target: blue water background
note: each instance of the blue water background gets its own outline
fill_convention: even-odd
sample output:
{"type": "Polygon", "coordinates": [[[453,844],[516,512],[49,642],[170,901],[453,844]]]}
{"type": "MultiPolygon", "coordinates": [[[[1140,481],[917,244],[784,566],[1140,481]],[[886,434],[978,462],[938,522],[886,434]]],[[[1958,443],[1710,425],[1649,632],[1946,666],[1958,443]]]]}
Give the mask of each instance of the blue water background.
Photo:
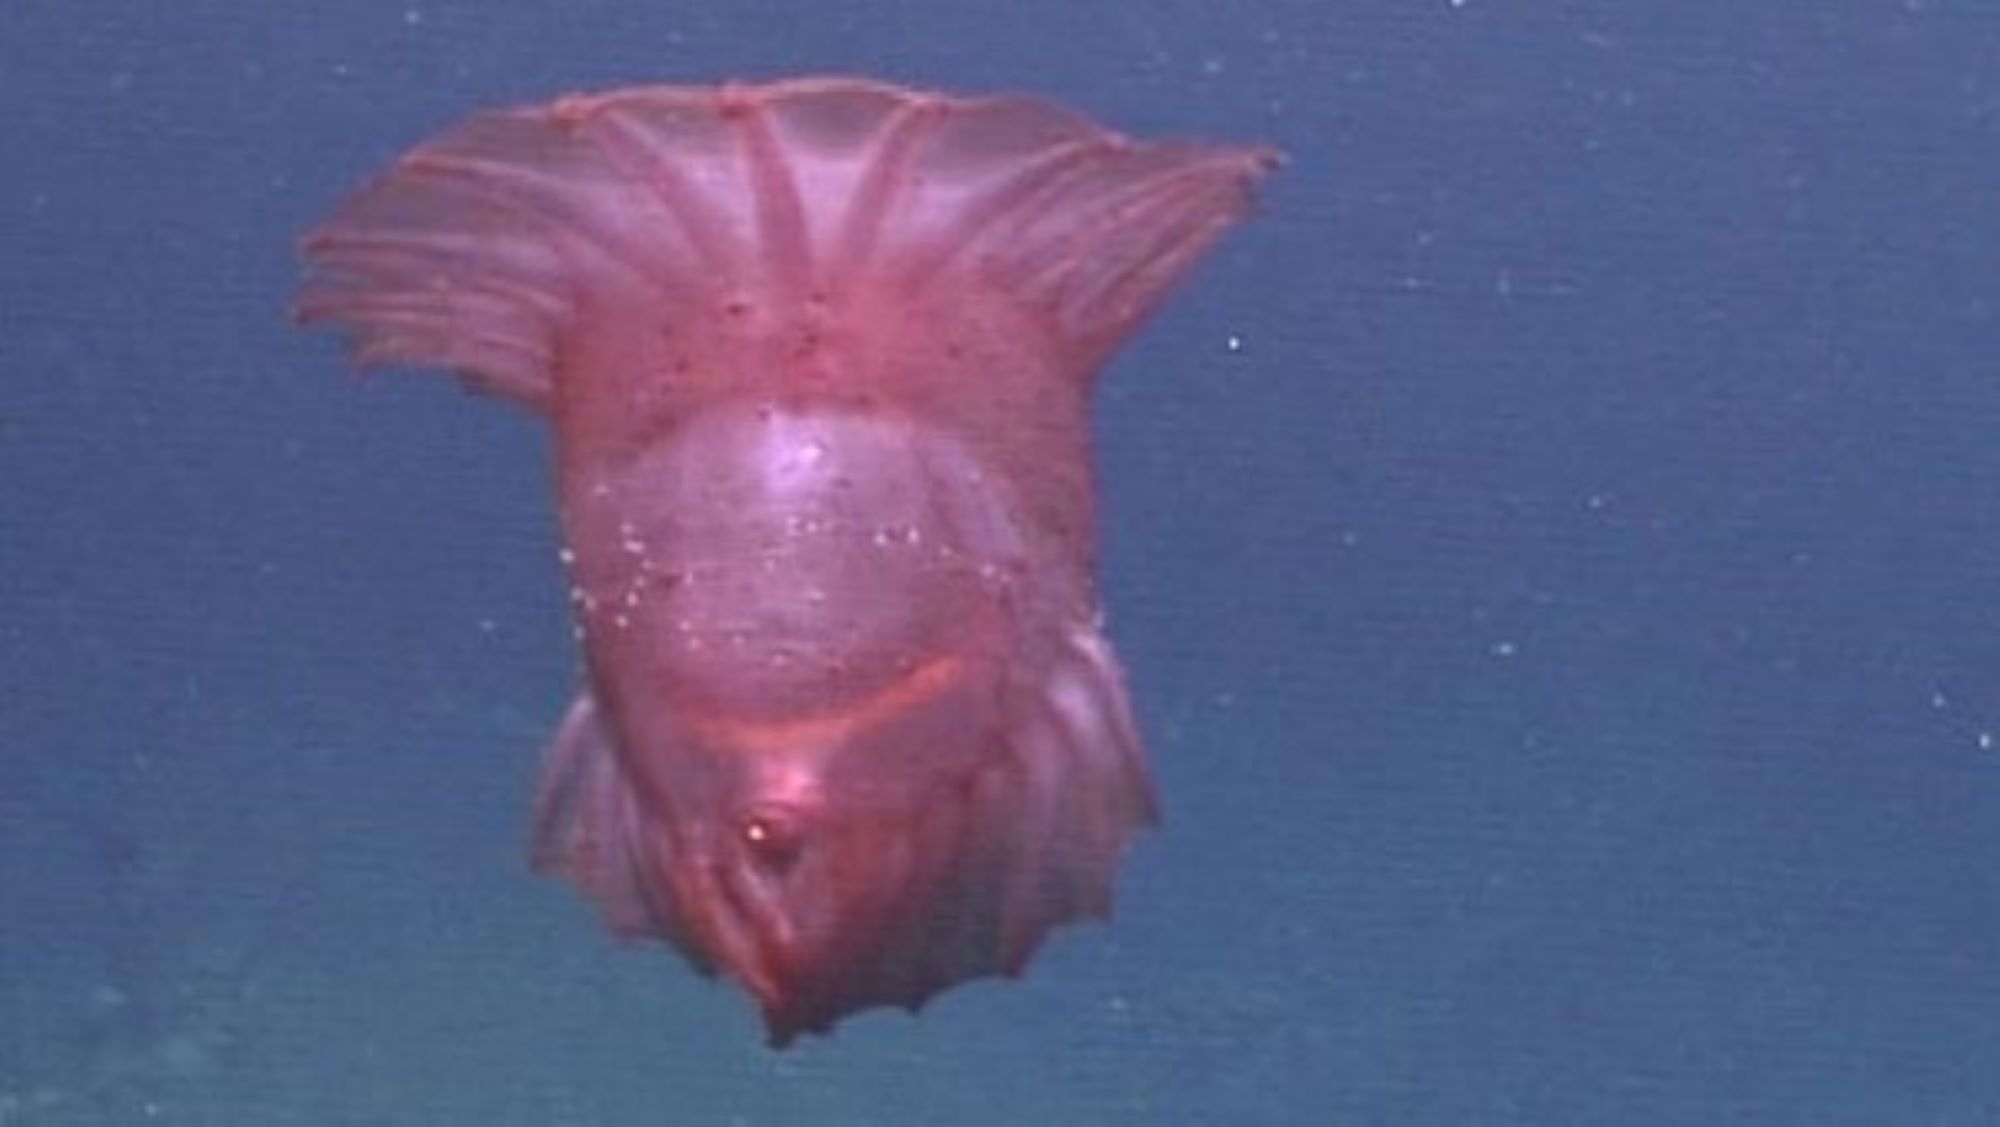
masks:
{"type": "Polygon", "coordinates": [[[275,2],[13,4],[0,61],[0,1124],[1275,1123],[2000,1123],[2000,7],[1970,1],[1052,3],[275,2]],[[782,1055],[765,1050],[748,1004],[654,948],[619,949],[570,890],[525,871],[525,814],[543,741],[574,684],[539,426],[434,376],[350,377],[333,341],[287,328],[297,234],[404,147],[474,108],[626,83],[805,73],[858,72],[956,89],[1032,88],[1133,132],[1272,141],[1290,153],[1257,218],[1230,238],[1106,375],[1099,407],[1111,631],[1130,668],[1168,811],[1128,864],[1113,925],[1064,932],[1022,981],[961,988],[916,1017],[880,1011],[782,1055]]]}

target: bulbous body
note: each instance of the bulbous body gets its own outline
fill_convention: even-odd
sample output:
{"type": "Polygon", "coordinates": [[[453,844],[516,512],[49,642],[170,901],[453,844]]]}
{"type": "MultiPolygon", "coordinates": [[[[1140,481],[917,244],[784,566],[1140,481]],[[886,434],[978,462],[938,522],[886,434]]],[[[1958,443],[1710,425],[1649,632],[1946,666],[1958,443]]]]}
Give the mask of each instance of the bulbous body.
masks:
{"type": "Polygon", "coordinates": [[[536,862],[582,886],[619,934],[660,937],[751,991],[777,1044],[872,1004],[918,1005],[938,990],[974,975],[1017,973],[1051,926],[1106,912],[1118,856],[1155,808],[1118,666],[1098,630],[1087,415],[1092,374],[1246,202],[1248,185],[1272,163],[1264,151],[1135,143],[1027,98],[959,100],[857,80],[823,79],[744,87],[636,89],[479,116],[417,149],[346,203],[312,239],[301,316],[346,324],[362,361],[438,365],[546,415],[555,433],[557,496],[587,677],[553,745],[535,816],[536,862]]]}

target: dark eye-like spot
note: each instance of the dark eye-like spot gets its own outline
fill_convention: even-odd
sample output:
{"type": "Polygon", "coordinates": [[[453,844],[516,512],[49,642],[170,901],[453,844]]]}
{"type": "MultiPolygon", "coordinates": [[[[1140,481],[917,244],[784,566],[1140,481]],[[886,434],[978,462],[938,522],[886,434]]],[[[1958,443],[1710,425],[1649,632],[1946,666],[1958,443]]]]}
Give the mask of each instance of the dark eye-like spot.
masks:
{"type": "Polygon", "coordinates": [[[763,867],[782,873],[795,863],[803,847],[803,832],[795,812],[781,807],[765,807],[751,811],[743,817],[740,827],[741,837],[751,856],[763,867]]]}

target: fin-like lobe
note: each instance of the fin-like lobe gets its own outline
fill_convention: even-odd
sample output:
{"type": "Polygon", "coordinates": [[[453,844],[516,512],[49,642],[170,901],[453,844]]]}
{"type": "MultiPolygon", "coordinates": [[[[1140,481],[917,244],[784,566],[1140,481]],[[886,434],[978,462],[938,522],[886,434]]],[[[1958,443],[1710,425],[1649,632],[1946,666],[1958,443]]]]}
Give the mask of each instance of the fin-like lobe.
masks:
{"type": "Polygon", "coordinates": [[[304,245],[312,269],[295,311],[302,321],[337,321],[352,330],[360,363],[451,368],[481,388],[536,407],[550,403],[567,335],[587,328],[594,301],[627,305],[641,294],[668,333],[715,312],[711,295],[732,290],[804,302],[833,282],[866,274],[920,285],[944,270],[979,270],[993,288],[1046,313],[1082,353],[1102,358],[1218,233],[1247,209],[1249,185],[1276,161],[1268,150],[1134,142],[1041,101],[1018,96],[962,100],[853,79],[809,79],[755,87],[649,87],[481,114],[417,147],[352,197],[304,245]]]}

